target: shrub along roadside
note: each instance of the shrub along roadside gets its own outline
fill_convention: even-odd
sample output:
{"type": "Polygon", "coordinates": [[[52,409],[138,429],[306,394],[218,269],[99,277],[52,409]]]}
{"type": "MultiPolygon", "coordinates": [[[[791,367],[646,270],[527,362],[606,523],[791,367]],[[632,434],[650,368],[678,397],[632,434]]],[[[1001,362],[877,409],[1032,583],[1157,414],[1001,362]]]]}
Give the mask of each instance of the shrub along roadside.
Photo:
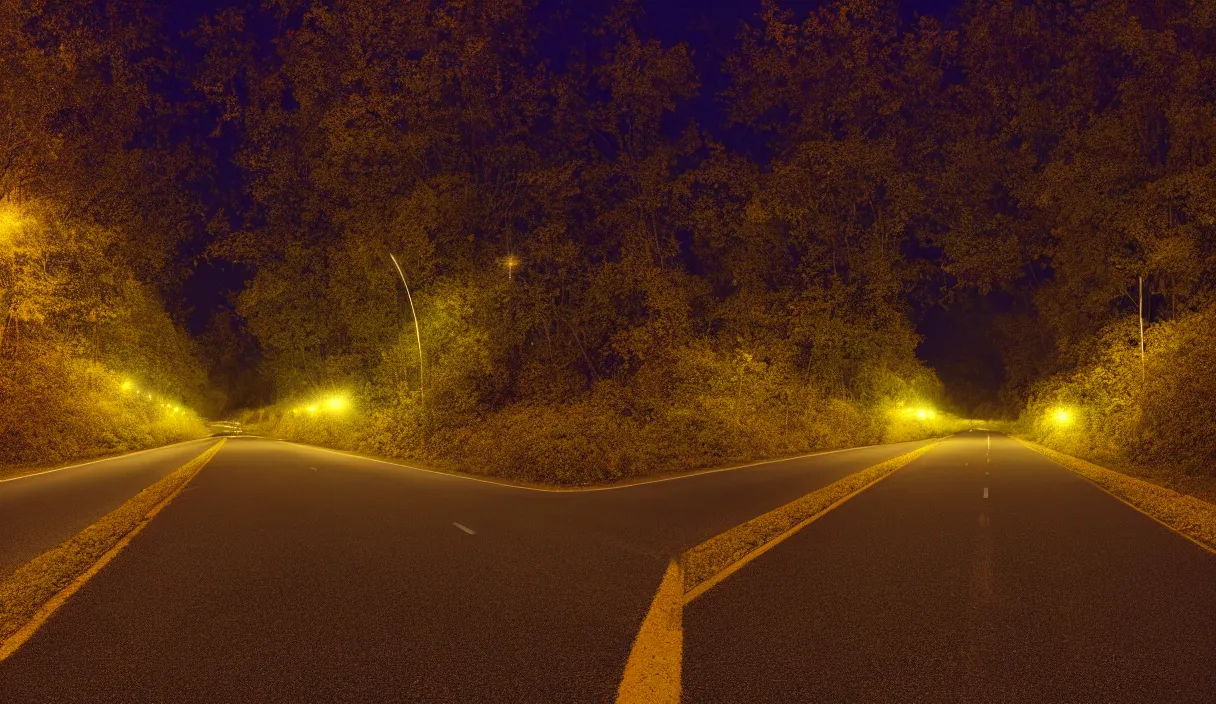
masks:
{"type": "Polygon", "coordinates": [[[1174,321],[1158,322],[1145,331],[1146,356],[1142,367],[1139,350],[1138,326],[1134,317],[1106,328],[1084,356],[1084,361],[1072,371],[1045,380],[1038,384],[1017,425],[1018,433],[1054,450],[1097,463],[1216,503],[1216,344],[1216,309],[1208,309],[1174,321]]]}
{"type": "Polygon", "coordinates": [[[965,428],[966,422],[941,413],[923,420],[898,409],[878,410],[836,399],[791,408],[774,406],[737,414],[734,408],[706,397],[689,406],[658,409],[647,419],[622,414],[610,398],[593,394],[582,400],[554,405],[513,405],[484,416],[479,422],[428,427],[411,398],[392,406],[362,410],[358,401],[345,413],[310,412],[281,405],[247,413],[240,419],[251,433],[423,463],[441,469],[543,484],[584,485],[620,482],[643,477],[798,455],[818,451],[942,436],[965,428]]]}
{"type": "Polygon", "coordinates": [[[0,397],[6,400],[0,407],[0,477],[12,476],[82,460],[145,449],[203,437],[209,434],[204,420],[189,408],[166,408],[163,400],[153,399],[122,388],[124,379],[103,369],[99,364],[65,355],[47,355],[31,359],[0,373],[0,397]]]}

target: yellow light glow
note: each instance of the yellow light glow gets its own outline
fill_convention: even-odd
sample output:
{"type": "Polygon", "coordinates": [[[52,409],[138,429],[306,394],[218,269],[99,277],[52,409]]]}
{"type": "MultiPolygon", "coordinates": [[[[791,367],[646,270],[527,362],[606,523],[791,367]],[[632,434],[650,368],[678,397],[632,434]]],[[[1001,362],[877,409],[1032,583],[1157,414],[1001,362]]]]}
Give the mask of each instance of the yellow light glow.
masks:
{"type": "Polygon", "coordinates": [[[1053,411],[1052,416],[1053,420],[1059,425],[1064,426],[1070,425],[1073,419],[1072,413],[1068,409],[1062,408],[1058,408],[1053,411]]]}
{"type": "Polygon", "coordinates": [[[315,414],[318,410],[318,406],[314,405],[310,405],[305,409],[311,414],[315,414]]]}
{"type": "Polygon", "coordinates": [[[23,224],[23,220],[18,212],[10,206],[0,206],[0,240],[11,240],[16,232],[23,224]]]}
{"type": "Polygon", "coordinates": [[[124,380],[121,385],[121,390],[125,392],[131,391],[134,387],[133,382],[129,380],[124,380]]]}
{"type": "Polygon", "coordinates": [[[342,410],[347,406],[347,401],[345,397],[337,395],[328,397],[325,401],[325,406],[328,410],[337,412],[342,410]]]}

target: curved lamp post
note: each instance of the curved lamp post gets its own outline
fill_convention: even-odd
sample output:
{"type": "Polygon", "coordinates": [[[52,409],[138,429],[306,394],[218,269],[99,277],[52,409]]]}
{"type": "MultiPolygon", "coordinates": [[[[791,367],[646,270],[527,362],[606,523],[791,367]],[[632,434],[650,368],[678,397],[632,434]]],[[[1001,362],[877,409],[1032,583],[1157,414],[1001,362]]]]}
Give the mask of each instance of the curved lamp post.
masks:
{"type": "Polygon", "coordinates": [[[424,404],[425,398],[423,380],[423,368],[422,349],[419,325],[415,309],[410,291],[402,270],[394,256],[391,253],[390,256],[407,292],[407,297],[409,301],[414,322],[419,355],[419,371],[420,401],[424,404]]]}

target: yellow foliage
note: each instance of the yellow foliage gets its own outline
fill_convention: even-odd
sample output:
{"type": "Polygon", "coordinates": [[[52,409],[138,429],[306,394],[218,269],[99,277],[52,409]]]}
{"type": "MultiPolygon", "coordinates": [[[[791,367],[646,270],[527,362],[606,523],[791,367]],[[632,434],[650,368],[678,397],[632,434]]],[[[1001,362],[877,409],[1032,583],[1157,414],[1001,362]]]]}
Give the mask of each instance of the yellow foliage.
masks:
{"type": "Polygon", "coordinates": [[[1077,369],[1039,383],[1021,419],[1021,428],[1038,442],[1066,453],[1119,465],[1133,464],[1168,469],[1175,472],[1213,476],[1213,462],[1216,458],[1216,344],[1216,312],[1207,310],[1179,320],[1155,324],[1146,330],[1146,357],[1141,365],[1136,319],[1122,321],[1105,329],[1091,355],[1077,369]]]}

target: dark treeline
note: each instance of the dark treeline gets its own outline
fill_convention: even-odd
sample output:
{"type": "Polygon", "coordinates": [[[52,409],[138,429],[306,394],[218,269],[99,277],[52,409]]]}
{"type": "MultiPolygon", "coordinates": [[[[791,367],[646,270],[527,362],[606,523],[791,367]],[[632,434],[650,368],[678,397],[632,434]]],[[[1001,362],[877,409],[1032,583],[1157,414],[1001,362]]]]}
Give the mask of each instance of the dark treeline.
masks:
{"type": "Polygon", "coordinates": [[[159,13],[138,3],[46,2],[0,0],[0,470],[10,465],[48,464],[111,451],[135,449],[204,434],[204,426],[191,409],[209,410],[223,405],[222,397],[209,390],[206,367],[196,345],[164,309],[185,274],[176,252],[202,218],[198,197],[189,187],[199,172],[199,162],[172,133],[180,113],[158,93],[176,58],[163,43],[159,13]]]}
{"type": "MultiPolygon", "coordinates": [[[[645,3],[542,0],[281,0],[258,7],[218,9],[195,24],[149,86],[155,98],[140,118],[169,126],[163,140],[145,146],[127,138],[122,153],[193,154],[195,171],[178,178],[197,199],[175,249],[211,267],[248,273],[199,339],[233,399],[279,404],[254,416],[285,435],[520,476],[577,481],[828,446],[913,436],[941,429],[909,420],[898,409],[943,401],[941,384],[916,350],[942,360],[992,357],[989,370],[939,369],[946,380],[985,377],[992,389],[950,388],[959,413],[1038,417],[1056,404],[1092,407],[1072,449],[1094,454],[1098,435],[1117,427],[1108,455],[1151,452],[1168,430],[1154,429],[1151,409],[1205,396],[1189,370],[1206,360],[1213,275],[1216,5],[1202,0],[967,0],[947,18],[902,19],[895,1],[836,0],[799,15],[773,2],[759,3],[719,62],[703,47],[659,41],[646,30],[645,3]],[[354,417],[309,412],[312,398],[349,393],[354,417]],[[1137,316],[1141,281],[1151,346],[1140,362],[1137,316]],[[410,305],[389,255],[398,258],[420,322],[421,360],[410,305]],[[249,397],[254,358],[265,398],[249,397]]],[[[175,233],[149,220],[129,229],[131,241],[175,233]]],[[[179,273],[158,284],[167,299],[191,284],[179,273]]]]}

